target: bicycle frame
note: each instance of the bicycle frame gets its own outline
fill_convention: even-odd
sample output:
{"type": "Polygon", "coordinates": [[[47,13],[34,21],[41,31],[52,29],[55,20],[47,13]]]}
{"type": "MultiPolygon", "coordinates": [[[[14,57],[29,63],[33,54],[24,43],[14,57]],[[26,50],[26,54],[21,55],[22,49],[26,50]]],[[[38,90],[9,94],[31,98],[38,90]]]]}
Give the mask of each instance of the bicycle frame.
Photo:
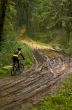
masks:
{"type": "Polygon", "coordinates": [[[14,75],[19,73],[19,74],[23,72],[24,68],[24,66],[22,62],[21,61],[20,59],[19,63],[19,67],[17,61],[15,65],[14,64],[11,70],[11,75],[14,75]]]}

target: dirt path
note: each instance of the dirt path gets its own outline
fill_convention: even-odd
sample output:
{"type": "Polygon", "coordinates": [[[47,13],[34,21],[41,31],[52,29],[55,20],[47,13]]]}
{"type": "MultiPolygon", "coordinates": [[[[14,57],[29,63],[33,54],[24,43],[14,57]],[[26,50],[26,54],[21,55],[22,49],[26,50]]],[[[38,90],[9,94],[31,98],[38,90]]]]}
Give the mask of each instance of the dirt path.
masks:
{"type": "Polygon", "coordinates": [[[33,49],[53,49],[51,46],[43,43],[38,42],[39,41],[35,42],[37,41],[34,41],[26,36],[23,35],[23,33],[27,30],[23,29],[22,29],[19,36],[18,37],[22,43],[26,43],[28,45],[33,49]]]}
{"type": "Polygon", "coordinates": [[[59,62],[54,64],[53,68],[54,72],[53,74],[48,68],[46,64],[44,67],[45,62],[48,63],[47,61],[48,57],[47,56],[47,60],[43,54],[41,54],[39,50],[34,50],[33,53],[35,58],[35,62],[30,70],[29,70],[25,72],[20,75],[15,76],[11,77],[11,76],[3,78],[1,76],[0,81],[0,110],[23,110],[27,107],[32,105],[37,104],[42,97],[47,95],[57,90],[58,87],[61,82],[65,77],[66,76],[70,73],[70,68],[68,64],[68,60],[69,59],[65,58],[65,63],[64,61],[60,63],[59,62]]]}
{"type": "Polygon", "coordinates": [[[53,50],[51,46],[47,45],[44,45],[33,41],[29,39],[23,38],[22,39],[23,32],[26,30],[22,30],[21,33],[20,38],[21,42],[25,43],[32,47],[33,49],[34,59],[35,59],[33,64],[31,68],[28,70],[24,72],[20,75],[4,77],[0,77],[0,110],[25,110],[26,107],[29,107],[33,105],[38,103],[42,97],[46,96],[52,93],[57,90],[60,84],[64,79],[67,75],[68,76],[71,70],[71,66],[69,64],[68,59],[65,55],[63,60],[59,59],[50,59],[41,53],[42,51],[38,49],[51,49],[51,51],[53,50]],[[49,59],[53,68],[48,67],[49,63],[49,59]],[[53,72],[51,70],[52,68],[53,72]]]}

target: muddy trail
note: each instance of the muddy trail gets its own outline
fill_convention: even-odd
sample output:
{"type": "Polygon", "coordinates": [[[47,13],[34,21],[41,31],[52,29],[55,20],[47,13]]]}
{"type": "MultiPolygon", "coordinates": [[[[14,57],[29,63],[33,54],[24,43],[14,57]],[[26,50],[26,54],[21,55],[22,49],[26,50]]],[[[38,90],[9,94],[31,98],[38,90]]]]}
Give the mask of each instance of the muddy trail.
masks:
{"type": "Polygon", "coordinates": [[[69,62],[69,57],[59,52],[54,52],[58,54],[58,57],[49,57],[52,55],[48,55],[46,52],[48,51],[49,54],[49,51],[53,51],[55,50],[35,49],[34,51],[33,49],[34,61],[34,62],[32,66],[29,70],[23,72],[22,74],[14,76],[0,77],[0,110],[25,110],[26,107],[29,107],[38,103],[42,97],[44,97],[56,91],[59,87],[61,83],[64,79],[66,77],[70,74],[71,70],[71,62],[69,62]]]}

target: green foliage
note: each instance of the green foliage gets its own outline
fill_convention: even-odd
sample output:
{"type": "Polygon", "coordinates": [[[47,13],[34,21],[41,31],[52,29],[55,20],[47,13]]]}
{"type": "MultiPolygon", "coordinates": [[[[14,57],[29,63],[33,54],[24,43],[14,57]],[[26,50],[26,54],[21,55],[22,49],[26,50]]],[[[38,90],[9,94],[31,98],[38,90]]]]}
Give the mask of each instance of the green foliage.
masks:
{"type": "Polygon", "coordinates": [[[42,31],[57,27],[58,28],[62,27],[62,21],[64,25],[65,24],[66,29],[67,27],[71,28],[70,26],[72,22],[72,18],[71,15],[72,11],[71,10],[71,6],[72,0],[64,0],[66,1],[62,0],[42,0],[44,1],[40,0],[37,0],[35,3],[34,10],[33,8],[31,22],[34,29],[33,30],[35,29],[37,31],[44,30],[42,31]],[[66,23],[68,22],[69,24],[66,23]]]}
{"type": "Polygon", "coordinates": [[[12,55],[13,55],[15,50],[19,47],[23,48],[22,49],[23,56],[25,57],[25,61],[23,61],[24,65],[25,65],[25,69],[29,68],[30,67],[31,67],[33,61],[33,57],[31,49],[25,44],[20,43],[20,41],[16,40],[18,41],[13,41],[15,42],[11,45],[6,45],[5,43],[5,45],[2,49],[1,53],[0,54],[0,76],[4,75],[2,76],[7,75],[10,73],[10,68],[3,68],[6,66],[12,66],[13,62],[12,61],[12,55]]]}
{"type": "Polygon", "coordinates": [[[6,36],[3,38],[5,39],[9,38],[10,34],[12,34],[13,31],[14,33],[15,28],[14,30],[15,22],[14,24],[15,20],[16,13],[15,4],[13,2],[9,2],[6,10],[6,15],[5,13],[6,17],[5,15],[4,28],[4,35],[2,36],[6,36]]]}
{"type": "MultiPolygon", "coordinates": [[[[63,49],[65,53],[66,53],[71,56],[72,54],[72,38],[71,36],[69,43],[70,44],[66,47],[65,45],[63,49]]],[[[71,35],[72,37],[72,32],[71,35]]],[[[66,45],[66,42],[65,43],[66,45]]]]}
{"type": "Polygon", "coordinates": [[[64,48],[64,52],[69,55],[71,56],[72,54],[72,43],[68,48],[64,48]]]}
{"type": "Polygon", "coordinates": [[[29,37],[37,42],[40,42],[48,44],[52,39],[49,35],[48,31],[47,33],[42,32],[40,33],[34,33],[27,35],[29,37]]]}
{"type": "Polygon", "coordinates": [[[18,32],[18,27],[24,26],[27,27],[27,32],[28,30],[31,34],[33,39],[37,40],[35,41],[40,41],[45,43],[49,43],[50,42],[55,49],[64,48],[65,48],[68,43],[69,47],[66,49],[64,49],[65,52],[69,54],[72,54],[72,43],[70,39],[72,27],[72,8],[71,3],[72,5],[72,0],[33,0],[9,0],[8,2],[5,19],[4,23],[3,42],[1,46],[0,59],[0,64],[5,65],[6,65],[10,64],[11,60],[10,61],[10,57],[12,54],[14,49],[15,49],[19,46],[21,46],[25,55],[26,59],[26,65],[28,65],[28,66],[32,64],[32,53],[30,48],[26,45],[21,44],[18,40],[16,36],[17,36],[18,32]],[[55,30],[59,30],[59,32],[61,28],[65,31],[61,34],[55,30]],[[59,40],[55,41],[53,41],[57,39],[59,40]],[[35,32],[39,32],[38,34],[35,32]],[[37,34],[34,34],[35,33],[37,34]]]}
{"type": "Polygon", "coordinates": [[[9,1],[7,7],[6,12],[5,16],[6,14],[4,24],[3,37],[3,41],[1,47],[3,50],[3,47],[7,47],[8,48],[9,47],[10,48],[11,46],[14,42],[15,38],[16,39],[15,35],[16,37],[15,27],[14,29],[15,23],[15,14],[16,16],[15,4],[13,2],[9,1]]]}
{"type": "Polygon", "coordinates": [[[10,0],[8,3],[6,12],[5,16],[6,14],[4,24],[3,39],[4,39],[1,46],[0,57],[0,75],[3,75],[8,74],[8,70],[4,70],[4,68],[3,67],[8,65],[12,65],[12,56],[15,50],[19,47],[23,48],[22,49],[22,53],[24,54],[25,60],[24,65],[25,63],[26,68],[30,67],[32,64],[33,58],[31,49],[25,44],[22,44],[18,39],[16,36],[18,36],[18,30],[15,29],[17,29],[16,26],[16,19],[17,13],[15,1],[14,3],[13,0],[10,0]]]}
{"type": "Polygon", "coordinates": [[[46,98],[42,99],[38,106],[39,107],[35,107],[30,110],[71,110],[72,108],[72,82],[71,84],[72,80],[72,75],[70,75],[69,78],[68,77],[62,85],[60,89],[57,93],[51,95],[46,98]]]}
{"type": "MultiPolygon", "coordinates": [[[[4,33],[5,31],[5,37],[7,33],[10,37],[10,35],[14,30],[15,32],[15,28],[17,29],[19,27],[25,25],[23,26],[27,27],[27,32],[28,30],[31,34],[35,32],[40,32],[44,33],[45,32],[46,34],[47,30],[49,32],[49,30],[52,31],[53,35],[54,35],[53,30],[57,29],[61,29],[61,28],[65,29],[66,33],[65,37],[63,36],[64,39],[62,39],[64,42],[64,44],[67,43],[67,46],[69,44],[70,34],[72,27],[72,10],[71,3],[72,5],[72,0],[33,0],[35,1],[29,0],[10,0],[9,3],[8,7],[7,8],[6,19],[6,23],[5,21],[7,28],[6,26],[4,33]]],[[[54,36],[52,36],[50,32],[49,34],[48,32],[47,38],[48,36],[48,40],[45,36],[45,42],[47,42],[51,40],[54,36]]],[[[36,39],[38,38],[36,34],[36,39]]]]}
{"type": "Polygon", "coordinates": [[[61,44],[52,44],[52,47],[57,50],[61,50],[60,45],[61,44]]]}
{"type": "Polygon", "coordinates": [[[11,64],[11,59],[14,52],[18,47],[21,47],[22,48],[22,52],[24,55],[26,60],[26,64],[27,64],[31,65],[32,63],[32,59],[33,61],[32,56],[32,52],[30,48],[25,44],[23,44],[18,41],[13,41],[15,42],[11,45],[6,45],[5,43],[6,49],[5,47],[1,49],[3,50],[1,52],[0,55],[0,59],[1,57],[0,62],[2,65],[7,65],[11,64]]]}
{"type": "Polygon", "coordinates": [[[34,2],[36,3],[35,4],[32,11],[32,17],[30,18],[31,24],[31,31],[34,32],[46,32],[50,30],[52,31],[54,29],[65,29],[66,33],[66,34],[65,38],[66,36],[65,40],[64,38],[66,45],[69,45],[70,38],[70,34],[72,29],[72,8],[71,3],[72,5],[72,0],[38,0],[34,2]]]}
{"type": "Polygon", "coordinates": [[[28,27],[29,19],[31,11],[30,13],[30,6],[31,0],[13,0],[16,6],[15,5],[17,13],[16,14],[16,19],[17,17],[16,24],[17,28],[22,27],[20,26],[26,25],[27,29],[28,27]]]}
{"type": "Polygon", "coordinates": [[[1,67],[0,70],[0,76],[6,76],[10,74],[10,68],[5,68],[1,67]]]}

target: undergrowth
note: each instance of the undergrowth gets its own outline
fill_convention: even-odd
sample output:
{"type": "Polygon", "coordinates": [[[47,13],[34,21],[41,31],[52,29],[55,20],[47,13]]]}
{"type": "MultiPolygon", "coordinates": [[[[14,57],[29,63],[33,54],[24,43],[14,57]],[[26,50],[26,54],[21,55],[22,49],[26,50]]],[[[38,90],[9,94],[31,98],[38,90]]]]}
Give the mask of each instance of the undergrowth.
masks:
{"type": "Polygon", "coordinates": [[[0,75],[2,76],[3,74],[3,76],[9,73],[10,67],[13,63],[12,60],[12,55],[13,55],[15,50],[19,47],[22,49],[23,50],[21,50],[24,57],[25,57],[25,61],[24,62],[25,68],[29,68],[32,64],[33,59],[32,52],[31,48],[27,45],[22,43],[16,39],[17,40],[13,39],[16,41],[11,41],[8,43],[9,42],[4,42],[3,45],[4,45],[1,50],[0,53],[0,75]],[[6,66],[8,66],[8,68],[3,68],[6,66]]]}

